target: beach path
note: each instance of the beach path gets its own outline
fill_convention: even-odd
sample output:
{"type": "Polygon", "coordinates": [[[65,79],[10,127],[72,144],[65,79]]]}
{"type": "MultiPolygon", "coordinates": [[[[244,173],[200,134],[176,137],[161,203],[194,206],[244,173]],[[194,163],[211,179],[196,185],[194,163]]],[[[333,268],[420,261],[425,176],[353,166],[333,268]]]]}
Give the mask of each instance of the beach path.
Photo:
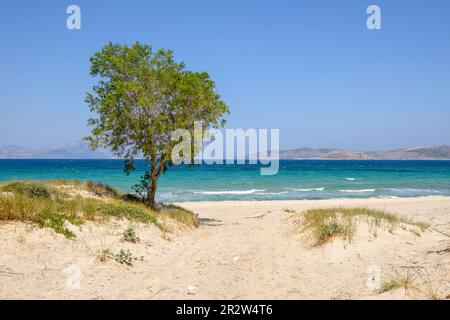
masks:
{"type": "Polygon", "coordinates": [[[439,258],[427,256],[428,261],[423,260],[425,252],[445,247],[450,244],[447,237],[433,231],[425,237],[414,239],[414,246],[410,241],[411,237],[407,234],[381,239],[357,239],[351,244],[338,241],[323,248],[313,247],[295,224],[295,213],[286,212],[293,210],[298,213],[310,208],[344,206],[360,206],[384,209],[429,223],[447,233],[450,217],[450,198],[417,198],[413,199],[382,199],[303,201],[277,201],[201,202],[183,203],[182,206],[199,213],[201,222],[200,229],[176,239],[176,250],[162,259],[160,269],[165,271],[148,282],[161,284],[159,288],[153,287],[153,298],[238,299],[303,299],[314,298],[337,299],[361,297],[376,298],[372,288],[367,287],[368,269],[375,264],[386,277],[397,266],[413,264],[424,266],[442,262],[439,258]]]}

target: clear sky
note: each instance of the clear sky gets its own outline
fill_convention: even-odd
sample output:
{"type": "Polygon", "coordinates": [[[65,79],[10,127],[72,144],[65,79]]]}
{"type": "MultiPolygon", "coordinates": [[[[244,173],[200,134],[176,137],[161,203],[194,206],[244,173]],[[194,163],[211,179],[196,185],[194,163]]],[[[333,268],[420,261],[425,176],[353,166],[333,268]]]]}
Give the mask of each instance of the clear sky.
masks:
{"type": "Polygon", "coordinates": [[[341,0],[318,1],[250,0],[110,1],[91,0],[51,1],[15,1],[0,2],[0,145],[18,145],[26,147],[53,147],[78,140],[89,132],[86,123],[90,113],[83,97],[94,83],[89,74],[89,57],[108,41],[128,44],[137,41],[174,50],[177,59],[185,61],[188,68],[198,71],[208,71],[231,110],[227,125],[231,128],[279,128],[282,149],[304,146],[370,150],[382,150],[406,146],[450,144],[450,0],[421,1],[341,0]],[[81,7],[81,30],[67,30],[66,25],[66,7],[75,3],[81,7]],[[380,5],[382,30],[368,30],[366,26],[368,4],[380,5]]]}

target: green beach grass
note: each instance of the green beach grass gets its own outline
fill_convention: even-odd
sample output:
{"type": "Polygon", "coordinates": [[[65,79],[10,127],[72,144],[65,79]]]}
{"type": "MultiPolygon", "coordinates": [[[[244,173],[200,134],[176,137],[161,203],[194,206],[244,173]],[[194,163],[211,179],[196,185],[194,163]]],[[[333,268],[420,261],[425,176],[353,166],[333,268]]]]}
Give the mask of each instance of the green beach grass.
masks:
{"type": "Polygon", "coordinates": [[[162,230],[166,229],[163,222],[166,218],[191,227],[198,227],[198,218],[196,214],[177,206],[165,206],[160,210],[152,210],[134,199],[130,201],[122,194],[118,190],[106,185],[89,181],[82,183],[78,181],[55,180],[53,181],[11,181],[0,184],[0,221],[20,221],[32,223],[44,228],[50,228],[68,238],[75,238],[75,234],[64,226],[66,221],[74,225],[81,225],[87,220],[100,220],[108,218],[124,218],[134,222],[153,224],[162,230]]]}
{"type": "Polygon", "coordinates": [[[304,212],[303,231],[310,230],[312,233],[317,246],[325,243],[336,237],[342,237],[346,240],[351,241],[356,231],[358,222],[363,221],[367,223],[375,231],[379,228],[384,228],[391,232],[397,227],[401,226],[405,227],[407,225],[418,228],[418,230],[411,229],[411,234],[420,235],[419,230],[423,232],[430,226],[426,223],[418,222],[383,211],[360,207],[352,208],[340,208],[328,208],[312,209],[304,212]]]}

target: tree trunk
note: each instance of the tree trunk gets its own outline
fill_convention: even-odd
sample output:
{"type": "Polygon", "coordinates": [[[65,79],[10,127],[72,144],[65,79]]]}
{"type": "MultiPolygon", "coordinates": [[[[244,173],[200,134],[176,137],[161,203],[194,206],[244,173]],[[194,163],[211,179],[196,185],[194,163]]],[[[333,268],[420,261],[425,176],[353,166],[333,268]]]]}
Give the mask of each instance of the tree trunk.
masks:
{"type": "Polygon", "coordinates": [[[151,183],[147,191],[147,194],[145,202],[151,209],[156,209],[155,194],[156,196],[156,179],[154,180],[152,179],[151,183]]]}

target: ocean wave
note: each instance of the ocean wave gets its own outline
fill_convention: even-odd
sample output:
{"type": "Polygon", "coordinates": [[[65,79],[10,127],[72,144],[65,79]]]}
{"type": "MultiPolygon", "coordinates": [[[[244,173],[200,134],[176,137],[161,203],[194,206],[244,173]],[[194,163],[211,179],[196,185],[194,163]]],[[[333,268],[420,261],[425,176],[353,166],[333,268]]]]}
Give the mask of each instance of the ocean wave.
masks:
{"type": "Polygon", "coordinates": [[[256,192],[255,195],[278,195],[290,193],[287,191],[283,191],[281,192],[256,192]]]}
{"type": "Polygon", "coordinates": [[[346,178],[345,179],[345,180],[350,181],[354,181],[357,179],[355,178],[348,177],[346,178]]]}
{"type": "Polygon", "coordinates": [[[407,188],[388,188],[386,189],[393,192],[404,193],[442,193],[442,191],[433,189],[425,189],[407,188]]]}
{"type": "Polygon", "coordinates": [[[302,192],[320,191],[324,191],[325,187],[320,187],[318,188],[310,188],[298,189],[292,188],[291,190],[302,192]]]}
{"type": "Polygon", "coordinates": [[[344,193],[363,193],[374,192],[377,190],[375,189],[357,189],[351,190],[353,189],[348,189],[346,190],[339,190],[339,192],[344,193]]]}
{"type": "Polygon", "coordinates": [[[215,191],[201,191],[195,192],[193,193],[199,194],[210,195],[214,195],[231,194],[238,195],[253,194],[259,192],[263,192],[267,190],[263,189],[264,190],[257,189],[252,189],[248,190],[235,190],[215,191]]]}

